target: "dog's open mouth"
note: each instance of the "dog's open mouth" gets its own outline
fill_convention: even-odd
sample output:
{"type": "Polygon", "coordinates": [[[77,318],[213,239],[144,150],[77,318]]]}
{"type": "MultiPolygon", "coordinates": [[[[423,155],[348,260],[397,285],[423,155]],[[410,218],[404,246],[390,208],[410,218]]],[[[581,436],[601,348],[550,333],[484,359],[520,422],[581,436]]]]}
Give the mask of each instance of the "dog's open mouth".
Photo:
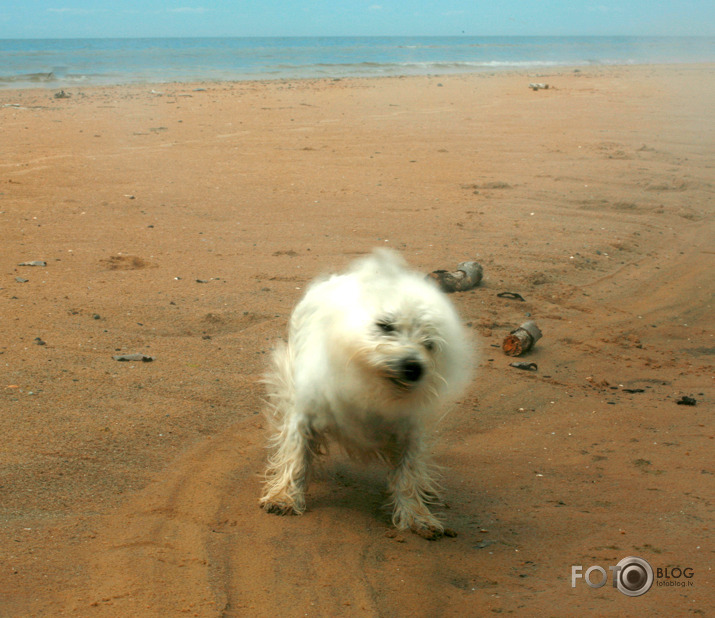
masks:
{"type": "Polygon", "coordinates": [[[395,376],[388,376],[387,379],[399,389],[405,391],[409,391],[415,386],[415,382],[408,382],[395,376]]]}

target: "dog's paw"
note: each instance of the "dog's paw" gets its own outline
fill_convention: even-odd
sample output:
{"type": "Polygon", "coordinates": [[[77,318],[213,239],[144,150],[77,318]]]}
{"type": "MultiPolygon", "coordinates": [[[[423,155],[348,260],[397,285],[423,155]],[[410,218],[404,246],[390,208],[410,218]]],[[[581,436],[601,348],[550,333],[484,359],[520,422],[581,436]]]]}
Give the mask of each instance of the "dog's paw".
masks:
{"type": "Polygon", "coordinates": [[[450,537],[452,538],[457,536],[457,532],[449,528],[444,528],[440,526],[423,526],[415,525],[411,527],[411,531],[415,534],[427,540],[437,540],[443,537],[450,537]]]}
{"type": "Polygon", "coordinates": [[[266,512],[282,516],[291,515],[300,515],[301,513],[291,504],[287,504],[282,502],[264,501],[260,505],[266,512]]]}

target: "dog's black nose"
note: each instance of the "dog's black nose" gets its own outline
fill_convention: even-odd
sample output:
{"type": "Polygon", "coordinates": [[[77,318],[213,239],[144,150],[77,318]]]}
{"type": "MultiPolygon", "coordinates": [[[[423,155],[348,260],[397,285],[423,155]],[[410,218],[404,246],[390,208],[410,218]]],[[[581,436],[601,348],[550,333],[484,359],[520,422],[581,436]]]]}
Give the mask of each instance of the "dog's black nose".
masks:
{"type": "Polygon", "coordinates": [[[422,377],[424,370],[422,364],[416,359],[409,358],[401,362],[400,371],[403,379],[407,382],[418,382],[422,377]]]}

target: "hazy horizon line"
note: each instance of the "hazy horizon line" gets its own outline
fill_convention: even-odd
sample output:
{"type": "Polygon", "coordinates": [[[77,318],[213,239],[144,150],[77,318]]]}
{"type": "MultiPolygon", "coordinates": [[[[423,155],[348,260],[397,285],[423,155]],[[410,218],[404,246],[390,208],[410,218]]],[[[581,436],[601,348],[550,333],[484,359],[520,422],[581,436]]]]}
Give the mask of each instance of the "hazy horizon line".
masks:
{"type": "Polygon", "coordinates": [[[75,36],[29,37],[0,37],[0,41],[35,40],[125,40],[182,39],[311,39],[380,38],[390,39],[407,38],[626,38],[657,39],[684,39],[688,38],[699,39],[715,38],[715,34],[568,34],[462,34],[372,34],[314,35],[303,34],[297,35],[170,35],[148,36],[75,36]]]}

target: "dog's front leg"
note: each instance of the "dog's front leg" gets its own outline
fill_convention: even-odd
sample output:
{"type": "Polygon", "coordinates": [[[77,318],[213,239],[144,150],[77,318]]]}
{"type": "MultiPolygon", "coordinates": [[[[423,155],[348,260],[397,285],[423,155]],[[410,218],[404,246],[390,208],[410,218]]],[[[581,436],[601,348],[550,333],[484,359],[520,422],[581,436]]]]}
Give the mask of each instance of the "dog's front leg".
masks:
{"type": "Polygon", "coordinates": [[[392,521],[398,529],[410,529],[417,534],[431,540],[442,537],[445,533],[444,525],[430,512],[428,505],[438,499],[439,490],[433,467],[429,463],[421,443],[418,441],[411,444],[392,458],[394,467],[389,476],[389,488],[391,493],[393,509],[392,521]]]}
{"type": "Polygon", "coordinates": [[[311,434],[296,417],[292,416],[286,419],[272,440],[275,445],[275,450],[269,458],[264,493],[259,504],[268,512],[281,515],[302,514],[305,509],[305,494],[311,471],[313,454],[317,449],[317,443],[311,434]]]}

